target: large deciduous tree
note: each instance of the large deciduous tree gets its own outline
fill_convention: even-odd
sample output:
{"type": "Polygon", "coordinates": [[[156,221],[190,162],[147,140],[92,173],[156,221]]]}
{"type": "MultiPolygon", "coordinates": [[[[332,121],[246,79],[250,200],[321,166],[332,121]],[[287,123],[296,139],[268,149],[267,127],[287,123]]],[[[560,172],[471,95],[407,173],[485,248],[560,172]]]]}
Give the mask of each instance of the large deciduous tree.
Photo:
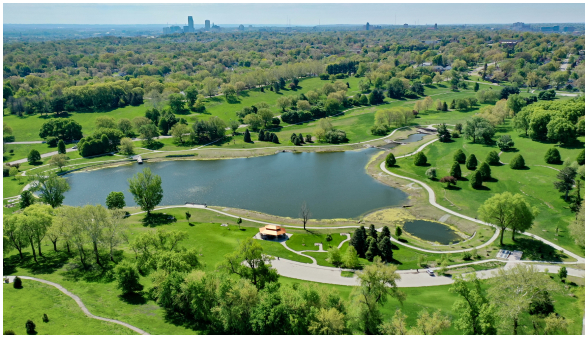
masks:
{"type": "Polygon", "coordinates": [[[138,173],[132,178],[128,180],[129,184],[129,190],[133,195],[135,202],[140,206],[143,211],[147,211],[148,215],[161,201],[163,197],[163,190],[161,186],[161,176],[153,174],[149,168],[145,168],[142,173],[138,173]]]}

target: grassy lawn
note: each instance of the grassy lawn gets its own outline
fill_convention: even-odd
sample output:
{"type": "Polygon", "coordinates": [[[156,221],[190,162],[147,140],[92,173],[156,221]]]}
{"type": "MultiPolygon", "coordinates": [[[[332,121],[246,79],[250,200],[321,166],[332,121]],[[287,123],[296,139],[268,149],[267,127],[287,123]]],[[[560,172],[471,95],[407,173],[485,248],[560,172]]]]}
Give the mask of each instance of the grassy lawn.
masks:
{"type": "Polygon", "coordinates": [[[325,233],[310,232],[304,233],[295,233],[286,243],[288,246],[290,248],[297,251],[310,250],[318,250],[320,247],[313,245],[316,243],[321,243],[323,247],[323,250],[327,250],[331,247],[336,247],[344,240],[348,237],[340,235],[339,231],[342,231],[342,229],[334,229],[331,234],[332,238],[331,242],[326,240],[327,234],[325,233]]]}
{"type": "Polygon", "coordinates": [[[19,195],[26,184],[26,180],[23,178],[19,181],[13,178],[15,177],[3,177],[3,198],[19,195]]]}
{"type": "Polygon", "coordinates": [[[23,280],[23,289],[14,289],[12,284],[3,284],[3,330],[13,330],[18,335],[26,335],[25,323],[29,319],[33,320],[36,325],[37,334],[46,335],[131,335],[137,333],[121,325],[89,318],[84,314],[75,301],[52,286],[29,280],[23,280]],[[42,320],[43,314],[47,314],[49,321],[45,324],[42,320]]]}
{"type": "MultiPolygon", "coordinates": [[[[531,205],[538,208],[539,214],[533,227],[530,232],[550,240],[555,240],[560,245],[579,254],[583,254],[583,250],[576,246],[567,230],[568,223],[573,219],[573,214],[569,210],[567,203],[561,198],[561,194],[552,186],[558,171],[538,165],[547,165],[543,160],[544,152],[555,145],[532,141],[519,135],[518,131],[512,131],[509,122],[498,129],[497,137],[503,134],[510,134],[515,142],[515,150],[501,154],[501,160],[507,163],[517,153],[522,154],[525,159],[527,170],[518,171],[512,169],[507,165],[491,167],[493,180],[484,183],[485,188],[478,190],[471,188],[467,177],[474,172],[461,165],[464,179],[458,182],[457,186],[447,190],[444,184],[428,180],[424,174],[427,169],[431,167],[437,168],[439,178],[448,175],[450,168],[453,163],[453,155],[457,149],[462,149],[467,156],[472,153],[476,155],[479,162],[483,161],[488,153],[492,150],[500,151],[497,147],[471,143],[463,138],[454,139],[452,143],[444,143],[436,142],[427,147],[424,151],[430,165],[425,167],[414,166],[412,157],[399,159],[396,167],[390,169],[395,173],[416,178],[425,182],[433,188],[437,196],[437,203],[472,217],[476,217],[478,208],[488,198],[494,194],[506,191],[523,194],[531,205]],[[554,239],[555,227],[559,227],[559,237],[554,239]]],[[[582,136],[574,147],[567,148],[559,147],[562,159],[568,158],[575,159],[584,146],[584,140],[582,136]]],[[[562,164],[549,166],[556,168],[563,168],[562,164]]]]}

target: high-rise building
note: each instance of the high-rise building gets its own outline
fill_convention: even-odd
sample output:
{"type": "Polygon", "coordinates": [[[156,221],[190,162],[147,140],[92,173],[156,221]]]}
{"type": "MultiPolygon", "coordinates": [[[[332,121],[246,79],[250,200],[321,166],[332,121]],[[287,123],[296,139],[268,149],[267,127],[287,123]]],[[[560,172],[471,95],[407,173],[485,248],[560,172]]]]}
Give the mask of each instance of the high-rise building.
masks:
{"type": "Polygon", "coordinates": [[[240,31],[244,31],[244,25],[240,24],[238,27],[239,32],[240,31]]]}
{"type": "Polygon", "coordinates": [[[209,30],[210,28],[210,20],[205,20],[205,30],[209,30]]]}
{"type": "Polygon", "coordinates": [[[370,25],[368,21],[365,26],[366,31],[367,30],[370,30],[370,25]]]}
{"type": "Polygon", "coordinates": [[[195,31],[194,26],[193,20],[192,16],[188,16],[188,26],[184,26],[184,32],[186,33],[190,33],[195,31]]]}

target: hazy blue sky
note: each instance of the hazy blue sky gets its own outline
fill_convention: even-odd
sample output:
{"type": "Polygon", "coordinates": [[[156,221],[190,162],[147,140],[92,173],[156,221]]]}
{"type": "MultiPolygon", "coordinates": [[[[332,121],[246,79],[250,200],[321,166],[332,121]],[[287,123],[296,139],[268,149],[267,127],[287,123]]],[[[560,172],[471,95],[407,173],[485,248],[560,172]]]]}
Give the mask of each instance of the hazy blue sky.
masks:
{"type": "Polygon", "coordinates": [[[437,4],[354,4],[350,3],[336,4],[176,4],[10,4],[4,3],[4,24],[156,24],[177,23],[186,24],[188,15],[192,15],[196,24],[203,24],[204,20],[208,19],[217,24],[286,24],[289,17],[291,25],[309,25],[324,24],[386,24],[413,24],[417,21],[421,24],[462,24],[511,23],[521,21],[527,23],[583,23],[585,19],[584,3],[572,4],[437,4]]]}

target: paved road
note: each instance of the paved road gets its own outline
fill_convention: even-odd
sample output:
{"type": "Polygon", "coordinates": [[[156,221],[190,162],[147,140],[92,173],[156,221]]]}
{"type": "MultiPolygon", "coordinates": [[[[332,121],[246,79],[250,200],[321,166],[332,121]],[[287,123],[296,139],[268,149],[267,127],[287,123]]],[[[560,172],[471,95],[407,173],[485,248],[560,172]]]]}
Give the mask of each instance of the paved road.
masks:
{"type": "Polygon", "coordinates": [[[41,144],[46,142],[44,141],[23,141],[19,142],[7,142],[3,143],[6,145],[15,144],[41,144]]]}
{"type": "MultiPolygon", "coordinates": [[[[140,334],[144,335],[148,335],[150,334],[142,330],[127,323],[120,321],[112,319],[96,316],[90,313],[79,297],[69,291],[59,284],[45,280],[33,277],[25,276],[18,276],[22,279],[32,280],[53,286],[65,294],[73,299],[87,316],[91,318],[103,321],[111,322],[117,324],[122,325],[140,334]]],[[[15,276],[8,276],[9,279],[12,284],[15,276]]],[[[4,276],[5,279],[7,276],[4,276]]]]}

